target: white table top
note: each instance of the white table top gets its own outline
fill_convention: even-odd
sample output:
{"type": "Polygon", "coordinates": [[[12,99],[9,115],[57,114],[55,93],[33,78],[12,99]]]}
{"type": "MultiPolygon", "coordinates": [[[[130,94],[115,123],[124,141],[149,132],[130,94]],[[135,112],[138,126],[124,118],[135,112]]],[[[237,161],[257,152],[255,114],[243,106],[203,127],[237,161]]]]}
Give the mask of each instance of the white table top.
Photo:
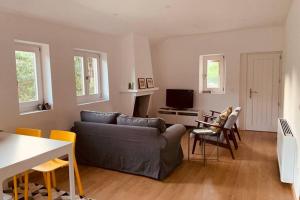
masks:
{"type": "Polygon", "coordinates": [[[70,199],[75,200],[75,183],[74,179],[73,158],[73,148],[71,142],[67,142],[55,140],[20,135],[2,132],[0,132],[0,200],[7,198],[7,195],[3,195],[3,181],[7,178],[23,172],[42,163],[47,161],[64,155],[68,155],[69,163],[69,169],[70,191],[70,199]]]}
{"type": "Polygon", "coordinates": [[[0,170],[7,167],[32,158],[53,150],[72,144],[70,142],[66,142],[42,138],[33,137],[14,134],[4,132],[0,132],[0,170]]]}

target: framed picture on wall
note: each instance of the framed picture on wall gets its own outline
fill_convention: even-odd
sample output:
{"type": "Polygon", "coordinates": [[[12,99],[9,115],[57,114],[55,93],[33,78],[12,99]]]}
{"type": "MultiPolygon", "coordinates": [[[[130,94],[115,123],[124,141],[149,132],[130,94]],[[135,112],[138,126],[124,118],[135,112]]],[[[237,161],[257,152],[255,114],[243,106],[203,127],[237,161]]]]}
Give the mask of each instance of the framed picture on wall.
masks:
{"type": "Polygon", "coordinates": [[[146,89],[146,82],[145,78],[138,78],[138,83],[139,89],[146,89]]]}
{"type": "Polygon", "coordinates": [[[148,88],[154,88],[154,83],[152,78],[146,78],[147,89],[148,88]]]}

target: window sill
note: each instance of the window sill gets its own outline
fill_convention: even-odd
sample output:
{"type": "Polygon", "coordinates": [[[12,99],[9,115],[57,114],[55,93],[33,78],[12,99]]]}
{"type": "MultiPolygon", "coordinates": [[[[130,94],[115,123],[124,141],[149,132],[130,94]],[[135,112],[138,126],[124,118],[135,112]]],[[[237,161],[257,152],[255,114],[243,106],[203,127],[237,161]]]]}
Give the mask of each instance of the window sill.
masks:
{"type": "Polygon", "coordinates": [[[205,91],[207,92],[199,91],[199,94],[214,95],[223,95],[226,93],[224,92],[209,92],[205,91]]]}
{"type": "Polygon", "coordinates": [[[82,106],[87,105],[99,103],[109,102],[109,99],[100,99],[102,100],[88,102],[80,103],[78,103],[78,106],[82,106]]]}
{"type": "Polygon", "coordinates": [[[53,110],[51,109],[49,110],[37,110],[25,112],[21,112],[20,115],[22,116],[26,115],[30,115],[40,113],[49,112],[53,110]]]}

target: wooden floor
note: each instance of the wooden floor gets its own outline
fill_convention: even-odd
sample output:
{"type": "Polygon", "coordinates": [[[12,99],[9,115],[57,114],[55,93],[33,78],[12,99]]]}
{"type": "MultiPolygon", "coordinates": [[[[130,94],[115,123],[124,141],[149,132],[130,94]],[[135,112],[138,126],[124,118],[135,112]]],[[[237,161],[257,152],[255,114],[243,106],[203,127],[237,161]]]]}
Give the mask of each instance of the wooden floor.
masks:
{"type": "MultiPolygon", "coordinates": [[[[87,196],[99,200],[152,200],[156,199],[165,200],[173,199],[192,200],[222,200],[293,200],[291,188],[288,184],[282,184],[279,180],[279,174],[277,165],[276,150],[276,137],[274,133],[254,132],[242,132],[242,142],[239,142],[239,149],[235,152],[236,160],[232,160],[228,151],[223,148],[220,152],[220,161],[208,161],[207,166],[204,167],[202,161],[197,160],[195,156],[192,161],[185,160],[168,178],[163,181],[157,181],[152,179],[93,167],[81,166],[80,171],[86,193],[87,196]]],[[[60,188],[67,189],[68,180],[66,168],[57,173],[58,184],[60,188]]],[[[187,135],[185,135],[182,141],[183,150],[187,159],[187,135]]],[[[212,155],[216,147],[210,147],[212,155]]]]}

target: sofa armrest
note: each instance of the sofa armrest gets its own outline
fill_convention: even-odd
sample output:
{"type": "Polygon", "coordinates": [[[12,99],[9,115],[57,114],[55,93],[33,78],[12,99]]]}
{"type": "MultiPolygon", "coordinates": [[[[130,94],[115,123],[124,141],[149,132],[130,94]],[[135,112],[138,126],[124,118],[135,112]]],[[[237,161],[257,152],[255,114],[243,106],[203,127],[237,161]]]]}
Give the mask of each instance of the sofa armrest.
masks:
{"type": "Polygon", "coordinates": [[[161,166],[160,170],[159,179],[163,179],[181,163],[183,159],[183,153],[181,145],[181,139],[184,134],[185,134],[186,130],[184,126],[179,124],[175,124],[168,128],[161,136],[164,142],[164,146],[161,146],[160,153],[160,166],[161,166]]]}
{"type": "Polygon", "coordinates": [[[183,125],[179,124],[175,124],[166,129],[166,131],[162,134],[163,136],[166,140],[166,146],[164,148],[172,146],[178,146],[176,145],[180,144],[182,136],[183,136],[186,131],[186,129],[183,125]]]}

